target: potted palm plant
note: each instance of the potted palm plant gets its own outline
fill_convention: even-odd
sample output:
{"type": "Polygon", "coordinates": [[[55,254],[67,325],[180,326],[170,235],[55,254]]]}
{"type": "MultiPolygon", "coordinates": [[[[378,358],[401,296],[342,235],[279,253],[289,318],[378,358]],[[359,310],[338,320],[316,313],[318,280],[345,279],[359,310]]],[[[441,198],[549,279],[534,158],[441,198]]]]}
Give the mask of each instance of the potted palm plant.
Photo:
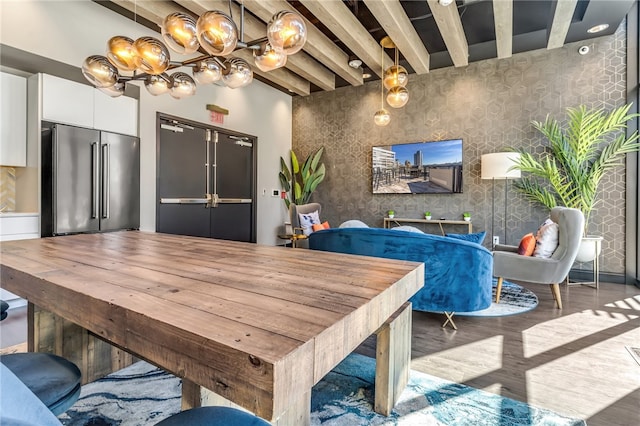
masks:
{"type": "Polygon", "coordinates": [[[549,145],[541,155],[521,151],[519,160],[513,167],[525,173],[520,181],[515,182],[516,189],[532,202],[540,204],[550,209],[558,205],[575,208],[581,210],[585,218],[584,238],[577,261],[592,261],[597,256],[595,240],[603,237],[588,237],[587,232],[590,215],[597,203],[598,190],[601,180],[605,174],[623,163],[626,154],[640,150],[637,131],[628,137],[626,134],[627,122],[640,115],[629,113],[631,104],[606,112],[602,109],[589,110],[584,106],[567,109],[567,122],[564,129],[557,120],[548,116],[544,122],[532,122],[533,126],[547,138],[549,145]]]}
{"type": "Polygon", "coordinates": [[[297,156],[293,150],[290,151],[291,168],[290,170],[284,158],[280,157],[280,161],[281,169],[279,173],[279,178],[282,188],[287,195],[283,199],[288,210],[292,201],[298,205],[300,205],[308,203],[312,194],[325,177],[326,171],[325,164],[320,162],[325,147],[322,147],[307,157],[300,166],[297,156]]]}

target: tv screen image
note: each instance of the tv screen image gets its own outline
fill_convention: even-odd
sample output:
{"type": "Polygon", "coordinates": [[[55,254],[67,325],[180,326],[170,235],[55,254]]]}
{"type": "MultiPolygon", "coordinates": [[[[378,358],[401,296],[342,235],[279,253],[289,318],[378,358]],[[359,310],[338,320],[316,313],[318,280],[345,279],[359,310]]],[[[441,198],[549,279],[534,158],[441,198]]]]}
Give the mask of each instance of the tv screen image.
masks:
{"type": "Polygon", "coordinates": [[[462,193],[462,186],[463,166],[462,162],[463,144],[461,139],[419,142],[381,146],[375,146],[372,150],[372,185],[374,194],[410,194],[441,194],[462,193]]]}

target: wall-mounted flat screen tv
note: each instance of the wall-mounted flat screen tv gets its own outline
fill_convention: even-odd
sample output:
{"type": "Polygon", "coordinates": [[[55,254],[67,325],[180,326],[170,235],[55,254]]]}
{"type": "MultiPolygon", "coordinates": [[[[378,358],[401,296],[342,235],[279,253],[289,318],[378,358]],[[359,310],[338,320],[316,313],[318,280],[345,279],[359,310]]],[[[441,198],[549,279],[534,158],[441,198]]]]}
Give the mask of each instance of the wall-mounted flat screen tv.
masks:
{"type": "Polygon", "coordinates": [[[373,194],[441,194],[462,193],[463,162],[462,164],[463,142],[461,139],[430,141],[372,147],[372,172],[373,194]]]}

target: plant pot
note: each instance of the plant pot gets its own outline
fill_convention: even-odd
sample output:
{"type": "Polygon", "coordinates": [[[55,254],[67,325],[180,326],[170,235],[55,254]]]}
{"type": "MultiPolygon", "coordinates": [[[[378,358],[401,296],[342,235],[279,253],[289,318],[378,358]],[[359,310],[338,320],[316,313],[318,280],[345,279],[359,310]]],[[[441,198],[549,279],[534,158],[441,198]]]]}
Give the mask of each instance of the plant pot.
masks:
{"type": "Polygon", "coordinates": [[[586,236],[582,238],[576,259],[576,262],[589,262],[593,261],[596,257],[600,255],[601,248],[602,236],[586,236]]]}
{"type": "Polygon", "coordinates": [[[388,217],[390,218],[394,218],[394,214],[389,214],[388,217]]]}
{"type": "Polygon", "coordinates": [[[431,220],[432,216],[425,216],[425,220],[431,220]]]}
{"type": "Polygon", "coordinates": [[[463,217],[463,220],[469,222],[467,221],[471,221],[471,217],[463,217]]]}

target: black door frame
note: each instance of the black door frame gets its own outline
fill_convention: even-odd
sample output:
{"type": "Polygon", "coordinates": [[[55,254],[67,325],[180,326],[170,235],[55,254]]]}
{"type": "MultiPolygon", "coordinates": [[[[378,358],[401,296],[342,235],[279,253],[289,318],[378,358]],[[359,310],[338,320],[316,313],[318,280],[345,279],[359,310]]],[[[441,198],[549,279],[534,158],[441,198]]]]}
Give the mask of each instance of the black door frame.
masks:
{"type": "MultiPolygon", "coordinates": [[[[156,206],[158,201],[159,185],[160,144],[161,126],[161,121],[173,121],[182,124],[228,135],[238,137],[248,138],[253,145],[252,158],[252,170],[253,178],[251,183],[252,203],[252,212],[251,241],[255,243],[257,234],[257,145],[258,139],[256,136],[192,120],[183,118],[160,112],[156,112],[156,175],[155,179],[156,183],[156,206]]],[[[156,207],[155,215],[157,227],[159,211],[156,207]]]]}

